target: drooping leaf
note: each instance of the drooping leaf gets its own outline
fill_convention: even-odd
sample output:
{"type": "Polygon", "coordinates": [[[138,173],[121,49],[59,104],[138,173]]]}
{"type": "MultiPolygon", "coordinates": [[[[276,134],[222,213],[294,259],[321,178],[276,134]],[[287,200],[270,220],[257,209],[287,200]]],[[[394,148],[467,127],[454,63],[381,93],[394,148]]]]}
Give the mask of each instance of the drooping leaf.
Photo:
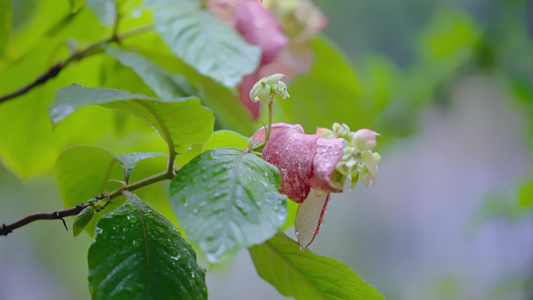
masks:
{"type": "Polygon", "coordinates": [[[125,51],[119,48],[108,46],[106,49],[106,53],[116,58],[125,66],[132,68],[139,77],[158,95],[164,99],[172,99],[185,97],[189,97],[194,95],[198,95],[198,91],[190,85],[188,81],[184,76],[177,74],[173,74],[169,71],[161,67],[140,54],[132,52],[125,51]]]}
{"type": "Polygon", "coordinates": [[[261,52],[259,48],[246,43],[238,33],[206,10],[200,8],[196,2],[180,0],[173,6],[163,6],[154,13],[155,30],[175,55],[194,68],[201,74],[212,78],[228,87],[235,87],[241,80],[244,75],[251,73],[257,68],[260,58],[261,52]]]}
{"type": "Polygon", "coordinates": [[[188,238],[203,251],[210,262],[220,262],[232,256],[242,249],[262,242],[272,236],[285,221],[286,217],[286,196],[279,193],[280,179],[278,170],[272,165],[266,162],[255,155],[236,148],[215,148],[207,151],[195,158],[182,168],[170,185],[170,202],[181,226],[187,233],[188,238]]]}
{"type": "Polygon", "coordinates": [[[114,155],[118,162],[124,169],[124,179],[126,183],[128,182],[132,172],[136,164],[140,161],[145,159],[158,157],[167,156],[167,155],[163,153],[153,152],[133,152],[135,153],[115,154],[114,155]]]}
{"type": "Polygon", "coordinates": [[[7,0],[0,0],[0,58],[3,58],[5,54],[11,34],[12,18],[12,12],[11,1],[7,0]]]}
{"type": "Polygon", "coordinates": [[[183,152],[192,144],[206,142],[213,131],[214,122],[213,113],[208,109],[203,107],[198,98],[189,98],[159,99],[139,94],[133,94],[122,90],[84,87],[76,84],[59,89],[55,94],[55,100],[50,106],[50,118],[53,123],[57,123],[82,106],[97,104],[107,108],[117,110],[134,116],[152,125],[169,145],[173,145],[175,151],[183,152]]]}
{"type": "Polygon", "coordinates": [[[127,200],[122,206],[101,218],[97,225],[97,234],[94,242],[89,249],[88,259],[89,265],[89,288],[93,299],[207,299],[207,292],[205,284],[205,271],[196,264],[196,255],[191,247],[169,221],[161,215],[143,203],[135,194],[127,193],[127,200]]]}
{"type": "Polygon", "coordinates": [[[259,276],[274,286],[282,295],[304,300],[323,299],[359,299],[363,300],[384,299],[377,291],[375,287],[370,286],[365,282],[350,268],[332,258],[319,256],[308,250],[300,251],[300,245],[279,231],[274,237],[262,244],[251,247],[249,251],[259,276]]]}
{"type": "Polygon", "coordinates": [[[85,0],[85,5],[97,18],[101,25],[108,27],[112,26],[116,20],[117,12],[117,8],[116,4],[114,0],[85,0]]]}
{"type": "Polygon", "coordinates": [[[93,206],[89,206],[82,210],[79,214],[75,216],[72,227],[73,235],[74,236],[78,236],[88,225],[93,218],[96,212],[95,208],[93,206]]]}

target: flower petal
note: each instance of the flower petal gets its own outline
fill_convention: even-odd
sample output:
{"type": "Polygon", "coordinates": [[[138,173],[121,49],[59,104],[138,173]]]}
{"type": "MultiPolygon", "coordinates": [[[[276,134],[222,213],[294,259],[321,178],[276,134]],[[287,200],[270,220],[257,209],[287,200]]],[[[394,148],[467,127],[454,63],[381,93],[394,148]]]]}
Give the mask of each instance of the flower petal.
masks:
{"type": "Polygon", "coordinates": [[[371,130],[367,129],[361,129],[357,131],[356,131],[352,139],[351,144],[353,146],[360,150],[370,150],[377,146],[376,138],[379,134],[371,130]]]}
{"type": "MultiPolygon", "coordinates": [[[[271,137],[272,137],[279,132],[283,130],[290,129],[296,130],[300,133],[304,133],[304,131],[301,125],[297,124],[292,125],[294,124],[282,123],[283,122],[279,123],[272,124],[271,129],[271,137]]],[[[267,127],[265,126],[255,132],[251,139],[256,142],[261,142],[265,140],[265,136],[267,127]]]]}
{"type": "Polygon", "coordinates": [[[366,151],[361,154],[361,158],[364,164],[367,168],[370,174],[371,178],[371,183],[372,187],[374,185],[378,169],[376,159],[373,153],[369,151],[366,151]]]}
{"type": "Polygon", "coordinates": [[[329,192],[343,192],[343,186],[333,186],[330,181],[332,173],[336,168],[337,164],[341,159],[343,155],[343,145],[344,139],[340,138],[329,139],[319,138],[317,141],[317,147],[315,156],[313,160],[313,176],[310,182],[312,188],[329,192]]]}
{"type": "Polygon", "coordinates": [[[237,0],[234,13],[235,23],[235,28],[247,42],[260,47],[262,51],[262,56],[260,66],[270,63],[278,54],[282,50],[289,44],[289,38],[283,32],[279,23],[275,16],[267,9],[262,6],[261,2],[254,0],[237,0]]]}
{"type": "MultiPolygon", "coordinates": [[[[297,125],[291,125],[295,128],[284,129],[273,135],[265,146],[262,155],[263,159],[277,167],[280,172],[282,181],[281,185],[280,192],[286,195],[292,200],[298,203],[302,202],[307,198],[310,188],[310,180],[313,175],[313,160],[316,152],[318,135],[307,135],[300,132],[301,126],[297,125]]],[[[288,125],[277,125],[281,127],[285,127],[288,125]]]]}
{"type": "Polygon", "coordinates": [[[330,193],[326,192],[321,192],[312,188],[308,197],[298,208],[295,220],[295,229],[297,238],[302,250],[306,249],[313,241],[318,233],[323,222],[323,218],[326,211],[326,207],[330,198],[330,193]]]}

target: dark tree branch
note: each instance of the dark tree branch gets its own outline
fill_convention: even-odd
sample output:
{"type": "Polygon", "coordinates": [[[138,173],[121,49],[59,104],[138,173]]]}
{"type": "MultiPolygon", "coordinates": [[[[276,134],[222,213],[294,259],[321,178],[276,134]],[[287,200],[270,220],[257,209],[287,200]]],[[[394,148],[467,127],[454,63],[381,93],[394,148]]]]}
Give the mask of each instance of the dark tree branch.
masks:
{"type": "Polygon", "coordinates": [[[56,77],[59,73],[63,67],[63,63],[59,62],[58,62],[51,68],[45,73],[40,75],[39,76],[38,78],[29,84],[10,94],[5,95],[0,98],[0,103],[16,97],[26,93],[33,88],[39,85],[44,83],[50,79],[56,77]]]}
{"type": "MultiPolygon", "coordinates": [[[[73,207],[61,210],[50,212],[39,212],[31,214],[21,219],[10,224],[0,224],[0,236],[6,236],[14,230],[37,220],[52,220],[61,219],[66,228],[66,224],[63,218],[65,217],[78,215],[82,210],[91,204],[79,204],[73,207]]],[[[107,201],[102,208],[104,208],[111,204],[111,200],[122,195],[124,191],[133,191],[165,180],[169,180],[173,179],[175,175],[167,170],[167,171],[142,179],[131,184],[120,187],[115,190],[105,194],[101,194],[95,197],[98,200],[108,199],[107,201]]]]}
{"type": "Polygon", "coordinates": [[[117,36],[115,31],[111,37],[95,43],[79,51],[72,53],[68,58],[63,61],[58,62],[44,73],[38,76],[38,78],[14,92],[0,97],[0,104],[29,92],[29,91],[38,86],[57,76],[61,71],[63,69],[73,62],[81,60],[83,58],[102,52],[102,46],[107,43],[114,42],[118,42],[123,39],[142,33],[149,31],[153,29],[153,25],[137,28],[117,36]]]}
{"type": "Polygon", "coordinates": [[[10,224],[0,224],[0,236],[5,236],[12,232],[15,229],[19,228],[28,224],[34,221],[41,220],[54,220],[61,219],[66,228],[66,224],[63,218],[69,216],[73,216],[79,214],[82,210],[91,204],[79,204],[73,207],[61,210],[50,212],[39,212],[31,214],[25,217],[10,224]]]}

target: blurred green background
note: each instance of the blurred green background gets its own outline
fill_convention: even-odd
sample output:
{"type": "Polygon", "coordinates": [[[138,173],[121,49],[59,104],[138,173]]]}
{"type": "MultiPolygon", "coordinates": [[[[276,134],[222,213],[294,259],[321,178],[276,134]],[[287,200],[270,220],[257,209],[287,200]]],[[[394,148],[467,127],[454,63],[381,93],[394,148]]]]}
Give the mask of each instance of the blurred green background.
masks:
{"type": "MultiPolygon", "coordinates": [[[[378,179],[374,188],[357,187],[353,192],[333,195],[320,234],[310,249],[319,255],[330,256],[347,264],[388,299],[533,299],[533,167],[532,163],[533,65],[533,1],[507,0],[422,1],[418,0],[392,1],[321,1],[315,1],[330,21],[324,34],[341,48],[355,68],[362,87],[359,100],[367,116],[357,111],[339,112],[340,118],[350,114],[381,134],[376,150],[382,154],[378,179]]],[[[59,221],[43,222],[26,226],[0,240],[0,299],[88,299],[86,256],[91,240],[86,234],[74,239],[59,221]]],[[[23,137],[7,140],[8,132],[19,128],[0,125],[1,143],[21,143],[17,155],[23,155],[26,147],[43,147],[40,160],[49,160],[48,167],[28,159],[20,168],[31,174],[49,168],[64,145],[76,143],[107,145],[113,152],[133,146],[140,150],[164,151],[164,145],[143,125],[98,109],[99,120],[90,119],[93,112],[90,107],[80,114],[83,125],[64,124],[53,131],[35,127],[34,134],[42,139],[55,139],[56,149],[43,146],[34,138],[30,143],[23,137]],[[124,132],[111,131],[111,124],[126,124],[143,132],[133,137],[124,132]],[[62,131],[79,130],[79,137],[62,138],[62,131]],[[91,136],[94,130],[110,133],[105,136],[91,136]]],[[[62,204],[53,175],[47,173],[22,180],[0,165],[0,222],[7,223],[32,212],[60,209],[62,204]]],[[[285,299],[257,275],[247,252],[243,251],[231,262],[209,268],[207,277],[210,299],[285,299]]],[[[99,66],[117,67],[109,58],[93,57],[79,63],[87,65],[83,72],[100,72],[101,82],[91,81],[93,77],[70,69],[35,94],[0,106],[0,116],[22,121],[11,126],[30,126],[40,116],[7,114],[14,106],[23,111],[38,105],[28,98],[48,94],[69,83],[69,75],[82,79],[82,84],[119,87],[140,80],[126,71],[121,78],[108,78],[99,66]]],[[[61,32],[35,51],[48,58],[48,62],[28,61],[10,74],[3,74],[0,91],[10,91],[38,75],[57,54],[52,41],[75,35],[79,43],[97,40],[106,29],[95,27],[77,32],[61,32]]],[[[21,17],[13,16],[14,28],[33,9],[44,9],[35,1],[12,1],[14,11],[26,11],[21,17]]],[[[40,21],[41,27],[19,28],[19,34],[33,35],[60,17],[40,21]]],[[[95,22],[91,14],[83,14],[75,22],[95,22]]],[[[58,7],[50,9],[50,16],[68,15],[58,7]]],[[[321,116],[309,115],[306,124],[320,123],[321,116]]],[[[348,103],[357,99],[336,99],[348,103]]]]}

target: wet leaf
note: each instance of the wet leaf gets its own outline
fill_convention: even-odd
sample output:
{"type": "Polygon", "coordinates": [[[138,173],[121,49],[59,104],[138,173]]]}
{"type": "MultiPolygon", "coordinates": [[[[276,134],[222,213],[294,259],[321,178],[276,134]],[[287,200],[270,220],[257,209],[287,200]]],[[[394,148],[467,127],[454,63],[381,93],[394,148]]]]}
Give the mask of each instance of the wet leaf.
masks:
{"type": "Polygon", "coordinates": [[[188,97],[195,95],[198,95],[198,91],[190,85],[188,81],[184,76],[177,74],[173,74],[169,71],[161,67],[147,58],[140,54],[123,50],[119,48],[109,46],[106,49],[106,53],[116,58],[125,66],[132,68],[139,77],[159,96],[164,99],[170,99],[188,97]]]}
{"type": "MultiPolygon", "coordinates": [[[[85,146],[78,146],[66,149],[61,153],[57,159],[55,169],[55,175],[58,186],[59,192],[62,198],[64,207],[72,207],[78,204],[85,203],[90,199],[100,194],[105,190],[111,190],[120,186],[117,182],[109,182],[109,179],[121,179],[123,173],[122,168],[117,164],[114,156],[109,152],[99,147],[85,146]]],[[[93,221],[86,226],[86,231],[93,237],[96,222],[103,213],[97,213],[94,217],[93,221]]],[[[117,199],[112,202],[116,205],[120,205],[121,201],[117,199]]],[[[110,206],[106,209],[112,209],[117,206],[110,206]]]]}
{"type": "Polygon", "coordinates": [[[96,212],[94,207],[90,206],[82,210],[74,219],[72,227],[73,233],[74,236],[78,236],[83,231],[93,218],[96,212]]]}
{"type": "Polygon", "coordinates": [[[280,177],[277,168],[253,154],[249,154],[237,148],[215,148],[207,151],[195,158],[182,168],[170,185],[170,202],[179,223],[186,232],[189,240],[202,250],[210,262],[220,262],[232,256],[242,249],[262,242],[274,235],[278,228],[284,224],[287,215],[286,204],[287,197],[279,193],[280,177]]]}
{"type": "Polygon", "coordinates": [[[210,149],[224,147],[236,147],[242,149],[246,148],[248,145],[248,139],[236,132],[228,130],[218,130],[213,133],[207,142],[203,145],[195,145],[190,149],[181,155],[177,157],[176,163],[178,167],[181,167],[198,155],[210,149]]]}
{"type": "Polygon", "coordinates": [[[214,79],[228,87],[235,87],[241,80],[244,75],[251,73],[257,68],[262,51],[257,47],[249,45],[237,32],[206,10],[200,8],[195,1],[176,1],[181,5],[165,6],[159,8],[154,14],[155,30],[175,55],[194,68],[201,74],[214,79]]]}
{"type": "Polygon", "coordinates": [[[127,200],[122,206],[106,215],[98,221],[96,238],[89,250],[88,258],[89,266],[89,288],[93,299],[207,299],[207,292],[205,284],[205,271],[196,264],[196,255],[190,245],[183,239],[181,235],[167,219],[143,203],[135,194],[127,193],[127,200]]]}
{"type": "Polygon", "coordinates": [[[135,153],[115,154],[114,155],[118,162],[124,169],[124,179],[126,183],[128,182],[132,172],[136,164],[140,161],[146,159],[158,157],[167,156],[167,155],[163,153],[153,152],[133,152],[135,153]]]}
{"type": "Polygon", "coordinates": [[[199,99],[190,97],[167,99],[160,99],[139,94],[133,94],[122,90],[99,88],[88,88],[75,84],[59,89],[55,94],[55,101],[50,105],[49,114],[53,123],[58,123],[79,108],[89,105],[100,105],[106,108],[117,110],[134,116],[152,125],[169,145],[173,145],[176,152],[183,152],[192,144],[197,143],[201,144],[207,141],[212,132],[214,124],[214,119],[212,111],[202,106],[199,99]]]}
{"type": "Polygon", "coordinates": [[[279,231],[273,238],[264,243],[250,248],[250,254],[260,277],[274,286],[282,295],[304,300],[323,299],[359,299],[363,300],[384,299],[375,288],[367,284],[352,270],[344,264],[339,262],[332,258],[319,256],[308,250],[300,251],[300,245],[279,231]]]}
{"type": "MultiPolygon", "coordinates": [[[[116,157],[121,155],[114,154],[102,148],[91,146],[76,146],[64,150],[57,159],[55,169],[55,175],[58,186],[59,192],[62,198],[64,207],[68,208],[82,203],[86,203],[88,199],[95,197],[105,191],[110,191],[121,186],[118,182],[109,182],[110,179],[122,180],[125,172],[126,172],[117,161],[116,157]]],[[[165,169],[166,164],[159,164],[151,165],[147,168],[142,168],[134,173],[142,178],[161,172],[165,169]]],[[[158,157],[160,156],[143,156],[144,153],[131,153],[122,155],[127,157],[131,155],[136,156],[129,158],[132,168],[141,158],[158,157]]],[[[86,231],[93,237],[96,222],[103,214],[98,212],[86,227],[86,231]]],[[[105,209],[108,211],[115,208],[123,202],[120,198],[113,200],[112,204],[105,209]]],[[[144,190],[154,188],[148,187],[144,190]]]]}

